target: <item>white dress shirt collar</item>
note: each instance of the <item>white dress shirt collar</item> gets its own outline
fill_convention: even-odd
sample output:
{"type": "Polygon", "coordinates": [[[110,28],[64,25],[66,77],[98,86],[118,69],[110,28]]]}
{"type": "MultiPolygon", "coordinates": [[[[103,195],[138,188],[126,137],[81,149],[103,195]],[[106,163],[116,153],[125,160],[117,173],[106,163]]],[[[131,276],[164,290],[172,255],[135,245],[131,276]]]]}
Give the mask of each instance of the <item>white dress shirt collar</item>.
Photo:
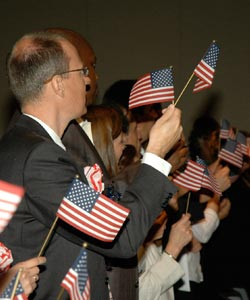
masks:
{"type": "Polygon", "coordinates": [[[23,114],[33,119],[40,124],[49,135],[54,142],[60,147],[64,150],[66,151],[66,149],[62,142],[60,137],[55,133],[55,131],[42,121],[39,119],[31,115],[25,113],[23,114]]]}

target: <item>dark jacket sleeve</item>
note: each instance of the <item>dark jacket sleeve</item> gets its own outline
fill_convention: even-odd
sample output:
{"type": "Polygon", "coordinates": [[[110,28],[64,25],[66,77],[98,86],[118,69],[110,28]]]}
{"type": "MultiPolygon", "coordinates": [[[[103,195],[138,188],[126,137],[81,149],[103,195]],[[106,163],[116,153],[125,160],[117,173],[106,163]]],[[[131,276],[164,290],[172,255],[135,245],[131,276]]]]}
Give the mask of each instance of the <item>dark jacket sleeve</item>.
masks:
{"type": "MultiPolygon", "coordinates": [[[[91,238],[59,220],[56,232],[72,242],[80,245],[85,241],[89,242],[89,248],[93,250],[108,256],[121,257],[130,257],[134,255],[144,239],[149,229],[161,210],[161,206],[176,191],[174,187],[163,174],[159,172],[152,167],[142,163],[135,178],[124,194],[120,203],[131,210],[126,223],[123,227],[113,243],[103,243],[91,238]]],[[[49,228],[54,221],[56,212],[74,177],[77,173],[81,176],[82,180],[86,182],[82,169],[75,166],[69,158],[66,152],[65,153],[58,147],[52,144],[44,143],[34,149],[30,154],[26,162],[24,172],[24,184],[26,188],[25,202],[31,215],[45,226],[49,228]]]]}

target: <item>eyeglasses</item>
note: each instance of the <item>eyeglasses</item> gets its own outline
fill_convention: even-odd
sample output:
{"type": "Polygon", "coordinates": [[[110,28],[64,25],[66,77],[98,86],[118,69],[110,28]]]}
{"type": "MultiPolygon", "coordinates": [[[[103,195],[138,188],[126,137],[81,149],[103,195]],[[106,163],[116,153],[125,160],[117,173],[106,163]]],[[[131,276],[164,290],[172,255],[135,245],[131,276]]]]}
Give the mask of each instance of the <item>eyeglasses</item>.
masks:
{"type": "Polygon", "coordinates": [[[81,72],[82,75],[86,77],[89,76],[89,71],[88,67],[83,67],[85,68],[81,68],[67,71],[57,74],[55,75],[61,75],[73,72],[79,72],[77,71],[81,72]]]}
{"type": "Polygon", "coordinates": [[[45,84],[51,81],[53,77],[57,75],[61,75],[74,72],[80,72],[82,76],[87,77],[89,76],[89,69],[88,67],[84,67],[84,68],[75,69],[63,72],[56,74],[55,74],[49,79],[44,82],[44,84],[45,84]]]}

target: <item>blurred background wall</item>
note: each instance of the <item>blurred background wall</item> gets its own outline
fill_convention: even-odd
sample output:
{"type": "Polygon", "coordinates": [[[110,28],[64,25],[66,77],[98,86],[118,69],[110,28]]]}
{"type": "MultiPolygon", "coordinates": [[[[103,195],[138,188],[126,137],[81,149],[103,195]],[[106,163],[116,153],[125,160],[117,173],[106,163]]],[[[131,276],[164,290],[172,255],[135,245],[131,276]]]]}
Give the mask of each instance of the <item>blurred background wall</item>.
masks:
{"type": "Polygon", "coordinates": [[[238,1],[226,0],[203,2],[196,0],[187,1],[183,0],[171,1],[167,0],[143,1],[128,0],[124,1],[111,0],[107,1],[95,0],[45,0],[41,1],[27,0],[0,0],[0,96],[0,135],[4,132],[13,109],[14,100],[9,90],[5,70],[5,59],[13,44],[24,33],[49,27],[64,27],[78,31],[92,44],[97,56],[97,70],[99,77],[99,95],[96,103],[101,101],[104,92],[115,80],[136,78],[148,72],[172,65],[174,69],[175,93],[178,96],[197,64],[212,41],[216,40],[220,47],[221,51],[212,88],[193,95],[192,90],[195,80],[194,78],[178,104],[183,112],[183,126],[187,135],[195,118],[206,111],[213,115],[219,122],[222,117],[228,119],[232,125],[250,131],[250,102],[248,93],[250,86],[250,39],[249,35],[250,23],[249,13],[250,1],[246,0],[238,1]]]}

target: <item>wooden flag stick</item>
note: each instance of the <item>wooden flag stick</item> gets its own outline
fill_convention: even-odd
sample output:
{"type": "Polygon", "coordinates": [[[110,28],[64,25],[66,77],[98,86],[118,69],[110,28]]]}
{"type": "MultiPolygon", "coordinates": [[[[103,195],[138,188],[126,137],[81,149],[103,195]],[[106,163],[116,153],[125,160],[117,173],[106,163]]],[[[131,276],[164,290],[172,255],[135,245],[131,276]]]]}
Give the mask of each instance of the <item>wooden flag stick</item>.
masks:
{"type": "Polygon", "coordinates": [[[52,225],[46,238],[42,246],[40,251],[39,252],[38,257],[42,256],[43,253],[47,245],[53,231],[56,225],[58,218],[59,217],[56,217],[52,225]]]}
{"type": "Polygon", "coordinates": [[[175,106],[176,106],[181,97],[189,84],[195,74],[193,72],[192,75],[191,75],[183,89],[175,102],[175,106]]]}
{"type": "Polygon", "coordinates": [[[188,196],[186,207],[186,212],[185,213],[187,214],[189,206],[190,200],[191,191],[190,193],[189,191],[188,196]]]}
{"type": "Polygon", "coordinates": [[[15,296],[16,291],[20,278],[21,274],[23,270],[23,268],[20,268],[17,275],[14,286],[12,292],[10,300],[13,300],[15,296]]]}
{"type": "Polygon", "coordinates": [[[62,297],[65,289],[62,287],[61,288],[57,297],[56,300],[60,300],[62,297]]]}

